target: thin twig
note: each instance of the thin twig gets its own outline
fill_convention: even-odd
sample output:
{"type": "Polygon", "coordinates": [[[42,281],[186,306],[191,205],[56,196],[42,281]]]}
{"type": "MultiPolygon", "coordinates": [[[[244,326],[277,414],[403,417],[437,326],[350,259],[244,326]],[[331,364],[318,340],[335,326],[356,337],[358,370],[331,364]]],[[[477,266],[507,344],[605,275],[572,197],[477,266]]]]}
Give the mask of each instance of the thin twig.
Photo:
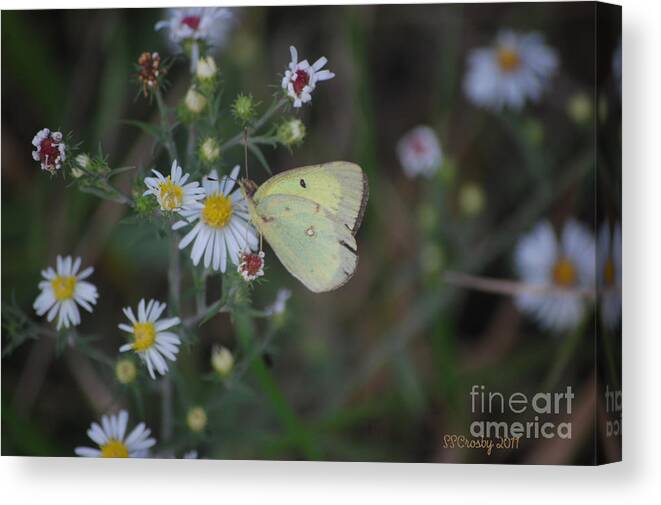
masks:
{"type": "Polygon", "coordinates": [[[443,276],[443,280],[447,283],[456,286],[491,293],[509,296],[517,296],[523,294],[573,294],[593,299],[596,293],[592,290],[581,288],[567,288],[550,285],[535,285],[522,282],[478,276],[454,271],[446,271],[443,276]]]}

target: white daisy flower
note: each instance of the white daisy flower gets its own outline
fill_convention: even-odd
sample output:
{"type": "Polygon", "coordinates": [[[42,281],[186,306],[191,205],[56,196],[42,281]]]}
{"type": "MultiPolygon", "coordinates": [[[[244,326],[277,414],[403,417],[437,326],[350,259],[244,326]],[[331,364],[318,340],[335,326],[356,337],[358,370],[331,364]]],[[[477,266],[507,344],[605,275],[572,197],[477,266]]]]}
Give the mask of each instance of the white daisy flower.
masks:
{"type": "Polygon", "coordinates": [[[569,220],[565,225],[559,241],[549,221],[545,221],[540,223],[519,241],[515,253],[515,267],[521,279],[532,287],[540,287],[540,292],[525,292],[518,295],[515,301],[519,308],[536,319],[543,328],[558,332],[570,330],[576,327],[582,319],[589,303],[586,293],[592,293],[594,289],[595,257],[594,239],[588,229],[573,220],[569,220]]]}
{"type": "Polygon", "coordinates": [[[61,164],[66,158],[66,146],[64,142],[62,133],[58,131],[52,133],[48,128],[44,128],[37,133],[32,140],[32,144],[36,149],[32,152],[32,156],[35,161],[40,161],[41,169],[53,173],[61,168],[61,164]]]}
{"type": "Polygon", "coordinates": [[[201,43],[203,49],[208,47],[217,50],[224,44],[233,16],[229,9],[216,7],[192,7],[190,8],[176,8],[168,9],[168,19],[160,21],[155,25],[155,30],[167,29],[169,33],[169,39],[176,51],[190,48],[191,68],[192,73],[196,72],[197,63],[200,57],[201,43]]]}
{"type": "Polygon", "coordinates": [[[145,196],[151,194],[156,197],[162,211],[179,211],[188,208],[196,202],[204,197],[204,189],[200,187],[198,182],[192,182],[186,183],[190,174],[183,174],[182,167],[178,165],[176,160],[174,160],[171,167],[171,174],[165,178],[158,170],[151,170],[156,177],[145,177],[144,182],[148,189],[144,193],[145,196]]]}
{"type": "Polygon", "coordinates": [[[527,100],[534,102],[539,100],[551,76],[558,67],[559,61],[555,51],[545,44],[542,36],[537,33],[520,34],[509,30],[499,34],[493,47],[473,49],[468,58],[468,69],[464,82],[464,90],[471,102],[476,105],[498,110],[509,106],[516,110],[521,109],[527,100]]]}
{"type": "Polygon", "coordinates": [[[327,62],[326,57],[321,57],[311,66],[306,59],[299,63],[297,50],[294,46],[290,46],[291,60],[282,80],[282,87],[293,101],[293,106],[297,108],[302,106],[302,104],[311,101],[311,94],[314,90],[317,82],[328,80],[333,78],[335,74],[327,70],[321,70],[327,62]]]}
{"type": "Polygon", "coordinates": [[[237,268],[238,272],[246,282],[252,281],[264,275],[264,252],[260,250],[257,254],[250,251],[244,251],[240,253],[239,260],[239,264],[237,268]]]}
{"type": "Polygon", "coordinates": [[[178,335],[167,330],[181,323],[180,319],[176,317],[158,320],[167,305],[152,299],[145,305],[145,299],[141,299],[138,305],[137,319],[130,307],[123,308],[123,312],[130,321],[131,325],[122,323],[118,325],[120,329],[132,335],[133,341],[120,347],[119,352],[134,350],[146,365],[151,377],[155,379],[154,368],[162,376],[169,370],[166,359],[175,362],[181,341],[178,335]]]}
{"type": "Polygon", "coordinates": [[[196,202],[195,207],[179,212],[185,219],[174,224],[172,229],[176,230],[198,221],[179,243],[179,249],[184,249],[195,240],[190,254],[194,265],[198,265],[203,255],[205,268],[212,266],[213,270],[226,272],[228,256],[232,264],[238,265],[240,253],[249,249],[254,250],[258,248],[258,240],[255,230],[249,222],[249,215],[246,203],[240,191],[233,191],[240,167],[236,164],[229,177],[225,176],[219,181],[217,172],[213,170],[203,181],[206,198],[201,202],[196,202]]]}
{"type": "Polygon", "coordinates": [[[77,257],[74,261],[71,256],[62,257],[57,255],[56,271],[51,266],[41,272],[43,279],[39,284],[41,292],[34,302],[33,307],[39,316],[46,314],[49,322],[58,315],[57,330],[79,325],[81,321],[80,313],[77,304],[91,313],[99,295],[95,286],[89,282],[85,281],[94,271],[93,267],[89,267],[80,272],[81,258],[77,257]]]}
{"type": "Polygon", "coordinates": [[[616,223],[611,236],[609,223],[604,221],[597,235],[597,278],[600,301],[600,315],[603,326],[610,330],[614,330],[617,326],[621,319],[622,305],[622,240],[620,223],[616,223]]]}
{"type": "Polygon", "coordinates": [[[282,314],[286,310],[286,306],[288,301],[292,294],[291,290],[284,288],[278,290],[275,301],[270,306],[266,307],[265,312],[270,315],[278,315],[282,314]]]}
{"type": "Polygon", "coordinates": [[[400,139],[397,144],[397,153],[402,167],[405,173],[409,177],[414,177],[420,175],[431,177],[441,166],[443,159],[441,147],[437,136],[434,130],[426,126],[418,126],[409,132],[400,139]]]}
{"type": "Polygon", "coordinates": [[[151,432],[142,421],[126,436],[128,414],[126,410],[121,410],[118,415],[102,416],[100,425],[94,421],[86,433],[99,448],[85,447],[75,447],[75,455],[87,457],[122,458],[139,458],[148,456],[148,449],[155,445],[156,440],[150,437],[151,432]]]}

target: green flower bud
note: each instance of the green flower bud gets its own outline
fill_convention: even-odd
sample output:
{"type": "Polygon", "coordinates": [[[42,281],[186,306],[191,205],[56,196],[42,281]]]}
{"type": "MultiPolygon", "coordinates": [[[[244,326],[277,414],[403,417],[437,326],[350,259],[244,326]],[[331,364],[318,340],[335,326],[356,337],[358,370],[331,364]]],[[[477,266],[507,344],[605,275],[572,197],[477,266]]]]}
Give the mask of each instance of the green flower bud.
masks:
{"type": "Polygon", "coordinates": [[[479,214],[483,210],[485,203],[485,195],[482,187],[474,183],[466,183],[459,189],[459,205],[462,213],[468,216],[474,216],[479,214]]]}
{"type": "Polygon", "coordinates": [[[257,104],[251,95],[238,94],[231,108],[234,116],[237,120],[245,124],[251,121],[256,116],[257,110],[257,104]]]}
{"type": "Polygon", "coordinates": [[[590,97],[583,93],[576,93],[570,97],[567,103],[567,113],[572,120],[579,124],[584,124],[591,120],[592,114],[592,105],[590,97]]]}
{"type": "Polygon", "coordinates": [[[280,125],[277,131],[277,137],[279,142],[286,146],[290,146],[300,144],[304,139],[306,132],[305,124],[300,119],[290,119],[280,125]]]}
{"type": "Polygon", "coordinates": [[[144,217],[151,216],[154,212],[159,206],[157,200],[151,195],[145,195],[139,194],[134,197],[135,205],[135,209],[138,214],[144,217]]]}

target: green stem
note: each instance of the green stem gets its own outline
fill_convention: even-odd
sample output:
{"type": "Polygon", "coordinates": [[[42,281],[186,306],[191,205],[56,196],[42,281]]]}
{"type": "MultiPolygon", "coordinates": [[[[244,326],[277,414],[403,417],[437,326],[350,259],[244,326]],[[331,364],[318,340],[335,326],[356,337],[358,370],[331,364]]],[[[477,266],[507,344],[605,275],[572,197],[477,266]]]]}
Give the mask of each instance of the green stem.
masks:
{"type": "MultiPolygon", "coordinates": [[[[257,379],[262,390],[268,399],[286,434],[286,438],[301,452],[304,457],[310,460],[319,459],[320,455],[313,443],[312,438],[298,417],[275,381],[271,373],[265,365],[262,359],[257,358],[251,361],[249,369],[257,379]]],[[[235,320],[239,341],[246,355],[254,355],[255,347],[255,330],[254,323],[250,317],[242,313],[235,313],[235,320]]]]}
{"type": "Polygon", "coordinates": [[[553,366],[550,370],[543,384],[542,389],[544,391],[551,391],[557,384],[561,377],[563,372],[571,359],[574,355],[582,336],[584,332],[585,324],[580,324],[570,335],[566,336],[559,350],[553,366]]]}
{"type": "MultiPolygon", "coordinates": [[[[283,98],[278,101],[274,101],[270,107],[258,121],[253,126],[248,128],[248,135],[250,136],[255,133],[281,108],[288,103],[288,98],[283,98]]],[[[240,145],[243,141],[244,136],[244,132],[242,131],[221,145],[220,148],[221,152],[236,145],[240,145]]]]}
{"type": "MultiPolygon", "coordinates": [[[[176,315],[181,313],[180,300],[181,275],[179,258],[178,239],[176,232],[170,230],[170,260],[168,272],[169,296],[169,314],[176,315]]],[[[171,376],[168,374],[163,377],[161,381],[161,396],[162,422],[161,437],[166,444],[171,438],[173,430],[173,392],[171,376]]]]}
{"type": "Polygon", "coordinates": [[[168,112],[160,89],[157,89],[155,93],[157,103],[160,115],[161,123],[161,127],[165,136],[165,146],[172,161],[177,159],[176,145],[175,145],[168,119],[168,112]]]}

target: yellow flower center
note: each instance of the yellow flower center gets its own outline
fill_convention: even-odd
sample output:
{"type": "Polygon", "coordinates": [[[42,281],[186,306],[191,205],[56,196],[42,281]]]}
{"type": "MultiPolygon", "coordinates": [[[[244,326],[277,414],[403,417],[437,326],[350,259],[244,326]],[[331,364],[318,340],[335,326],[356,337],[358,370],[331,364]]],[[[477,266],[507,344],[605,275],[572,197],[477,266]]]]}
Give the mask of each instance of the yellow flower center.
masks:
{"type": "Polygon", "coordinates": [[[61,301],[67,300],[73,298],[73,296],[77,280],[75,276],[61,276],[57,275],[51,282],[52,287],[55,295],[56,300],[61,301]]]}
{"type": "Polygon", "coordinates": [[[156,330],[154,324],[150,322],[137,322],[133,328],[135,337],[134,348],[136,352],[141,352],[151,348],[156,339],[156,330]]]}
{"type": "Polygon", "coordinates": [[[521,62],[519,54],[515,50],[508,48],[499,48],[497,51],[497,60],[501,70],[504,72],[509,73],[515,71],[519,66],[521,62]]]}
{"type": "Polygon", "coordinates": [[[105,458],[128,458],[128,449],[124,443],[115,439],[111,439],[101,447],[101,456],[105,458]]]}
{"type": "Polygon", "coordinates": [[[171,211],[180,208],[183,202],[183,191],[182,187],[173,183],[169,175],[166,180],[159,185],[160,193],[161,207],[165,210],[171,211]]]}
{"type": "Polygon", "coordinates": [[[222,194],[214,194],[206,198],[202,212],[202,217],[205,223],[210,226],[216,228],[223,228],[228,224],[232,216],[233,209],[231,200],[222,194]]]}
{"type": "Polygon", "coordinates": [[[611,287],[614,285],[615,279],[615,267],[612,258],[608,258],[604,266],[604,271],[603,273],[606,286],[611,287]]]}
{"type": "Polygon", "coordinates": [[[559,286],[564,287],[569,287],[575,284],[577,275],[576,270],[572,263],[565,258],[560,258],[554,266],[552,274],[554,283],[559,286]]]}

